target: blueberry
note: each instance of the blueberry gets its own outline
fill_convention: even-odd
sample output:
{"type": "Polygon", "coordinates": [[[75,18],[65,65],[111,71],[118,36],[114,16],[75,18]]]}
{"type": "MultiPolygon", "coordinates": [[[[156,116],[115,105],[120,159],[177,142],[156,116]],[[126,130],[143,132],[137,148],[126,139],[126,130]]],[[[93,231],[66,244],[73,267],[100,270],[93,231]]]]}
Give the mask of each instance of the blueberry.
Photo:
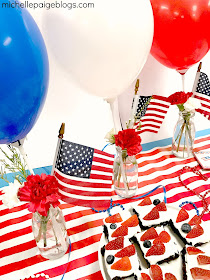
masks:
{"type": "Polygon", "coordinates": [[[188,223],[184,223],[183,225],[182,223],[181,230],[185,233],[189,233],[191,231],[191,227],[188,223]]]}
{"type": "Polygon", "coordinates": [[[161,201],[159,199],[155,199],[153,202],[154,205],[158,205],[161,201]]]}
{"type": "Polygon", "coordinates": [[[112,264],[114,261],[115,257],[112,255],[108,255],[106,259],[106,261],[108,264],[112,264]]]}
{"type": "Polygon", "coordinates": [[[117,227],[117,225],[113,223],[110,225],[111,230],[112,229],[116,229],[117,227]]]}
{"type": "Polygon", "coordinates": [[[151,242],[149,240],[145,240],[143,243],[143,246],[146,248],[150,248],[151,246],[151,242]]]}

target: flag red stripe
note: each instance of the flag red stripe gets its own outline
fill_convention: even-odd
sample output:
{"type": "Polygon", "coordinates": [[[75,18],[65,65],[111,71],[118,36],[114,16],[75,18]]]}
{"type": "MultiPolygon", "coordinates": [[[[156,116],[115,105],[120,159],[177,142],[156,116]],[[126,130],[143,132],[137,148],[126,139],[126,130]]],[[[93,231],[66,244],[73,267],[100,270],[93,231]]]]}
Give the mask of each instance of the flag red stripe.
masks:
{"type": "Polygon", "coordinates": [[[90,179],[107,180],[111,181],[112,180],[112,176],[108,176],[99,174],[92,174],[91,172],[90,177],[90,179]]]}
{"type": "Polygon", "coordinates": [[[93,207],[97,209],[104,209],[109,207],[110,205],[110,199],[104,200],[86,200],[78,198],[79,199],[66,196],[60,193],[61,200],[65,201],[64,202],[72,204],[78,206],[93,207]]]}
{"type": "MultiPolygon", "coordinates": [[[[151,112],[149,111],[153,111],[165,114],[167,111],[163,110],[159,108],[149,108],[148,106],[148,108],[145,115],[144,116],[144,117],[141,118],[143,118],[146,116],[151,115],[149,116],[153,115],[149,113],[151,112]],[[148,111],[148,115],[147,113],[148,111]]],[[[159,118],[162,116],[158,115],[159,118]]],[[[164,118],[164,116],[161,117],[164,118]]]]}
{"type": "Polygon", "coordinates": [[[92,165],[91,170],[100,171],[110,173],[114,172],[113,171],[113,163],[111,168],[108,168],[100,166],[96,166],[92,165]]]}
{"type": "Polygon", "coordinates": [[[150,132],[155,133],[159,132],[157,130],[153,130],[148,128],[147,129],[143,129],[136,133],[140,134],[146,132],[150,132]]]}
{"type": "Polygon", "coordinates": [[[114,157],[114,155],[106,153],[106,152],[96,149],[94,149],[94,153],[100,154],[111,158],[112,161],[114,157]]]}
{"type": "MultiPolygon", "coordinates": [[[[110,188],[110,183],[104,182],[105,183],[90,182],[89,183],[87,178],[87,182],[83,181],[78,181],[66,178],[59,174],[55,171],[54,176],[55,174],[55,178],[56,176],[58,180],[63,181],[61,182],[74,186],[72,185],[79,186],[94,188],[110,188]]],[[[106,180],[109,180],[109,182],[112,178],[110,175],[108,179],[107,177],[106,180]]],[[[104,180],[105,182],[105,178],[104,180]]]]}
{"type": "Polygon", "coordinates": [[[159,103],[159,102],[155,100],[156,101],[151,100],[150,104],[153,105],[157,106],[158,108],[158,106],[167,108],[168,110],[169,106],[169,105],[161,103],[159,103]]]}
{"type": "MultiPolygon", "coordinates": [[[[160,127],[158,124],[157,126],[155,122],[155,124],[151,123],[149,124],[150,128],[160,128],[160,127]]],[[[148,124],[144,124],[144,122],[141,127],[143,130],[143,128],[148,126],[148,124]]]]}
{"type": "Polygon", "coordinates": [[[100,157],[93,156],[93,160],[92,161],[94,166],[94,161],[97,162],[105,164],[112,166],[113,166],[113,161],[108,160],[103,158],[98,158],[100,157]]]}
{"type": "MultiPolygon", "coordinates": [[[[159,119],[163,119],[166,117],[164,116],[153,113],[147,112],[149,113],[145,113],[147,114],[143,117],[142,117],[141,121],[143,121],[143,120],[147,118],[145,117],[157,117],[159,119]]],[[[153,122],[156,122],[156,119],[153,119],[153,122]]]]}
{"type": "Polygon", "coordinates": [[[152,97],[152,101],[154,99],[165,101],[165,102],[170,103],[168,101],[168,97],[161,96],[157,95],[153,95],[152,97]]]}
{"type": "Polygon", "coordinates": [[[77,190],[70,187],[71,186],[66,187],[59,183],[59,187],[62,191],[67,193],[76,195],[81,196],[93,197],[96,196],[96,197],[99,196],[103,197],[107,198],[106,197],[110,199],[111,193],[111,185],[110,188],[110,192],[105,192],[101,191],[101,192],[85,190],[77,190]]]}
{"type": "MultiPolygon", "coordinates": [[[[141,122],[141,123],[148,122],[154,122],[154,119],[150,118],[152,119],[148,118],[144,118],[146,119],[142,119],[141,122]]],[[[162,121],[158,120],[155,120],[156,123],[162,124],[162,121]]]]}

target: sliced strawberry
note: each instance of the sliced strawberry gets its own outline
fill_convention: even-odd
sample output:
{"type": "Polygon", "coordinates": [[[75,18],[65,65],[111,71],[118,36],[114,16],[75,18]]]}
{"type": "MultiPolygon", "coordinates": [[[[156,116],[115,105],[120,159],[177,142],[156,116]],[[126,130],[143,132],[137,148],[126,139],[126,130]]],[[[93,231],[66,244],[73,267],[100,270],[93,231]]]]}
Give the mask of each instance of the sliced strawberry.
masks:
{"type": "Polygon", "coordinates": [[[167,211],[167,206],[166,208],[165,202],[162,202],[158,204],[157,203],[156,207],[158,211],[167,211]]]}
{"type": "Polygon", "coordinates": [[[165,252],[165,245],[163,243],[159,242],[155,244],[151,247],[149,249],[146,254],[146,257],[153,255],[163,255],[165,252]]]}
{"type": "Polygon", "coordinates": [[[162,231],[159,235],[153,242],[153,244],[155,244],[159,242],[166,243],[167,243],[171,240],[171,236],[165,231],[162,231]]]}
{"type": "Polygon", "coordinates": [[[132,216],[121,224],[123,226],[131,227],[135,227],[135,226],[139,225],[139,223],[137,215],[132,215],[132,216]]]}
{"type": "Polygon", "coordinates": [[[159,213],[156,207],[155,207],[142,219],[147,220],[154,220],[159,218],[159,216],[160,218],[159,213]]]}
{"type": "Polygon", "coordinates": [[[174,275],[170,273],[166,273],[165,276],[165,280],[177,280],[177,279],[174,275]]]}
{"type": "Polygon", "coordinates": [[[183,208],[179,211],[176,221],[178,224],[179,222],[187,220],[189,217],[189,216],[188,212],[184,209],[183,208]]]}
{"type": "Polygon", "coordinates": [[[145,197],[147,198],[143,198],[145,199],[141,201],[138,205],[138,206],[142,206],[151,205],[152,203],[151,199],[149,197],[145,197]]]}
{"type": "Polygon", "coordinates": [[[203,228],[199,225],[195,225],[191,230],[186,236],[186,238],[195,238],[202,235],[204,232],[203,228]]]}
{"type": "Polygon", "coordinates": [[[203,265],[210,264],[210,257],[205,255],[199,255],[198,254],[197,259],[199,265],[203,265]]]}
{"type": "Polygon", "coordinates": [[[145,273],[141,273],[141,277],[140,280],[151,280],[151,279],[149,275],[145,273]]]}
{"type": "Polygon", "coordinates": [[[154,239],[158,237],[158,234],[154,227],[153,227],[149,229],[145,232],[144,233],[141,237],[140,239],[141,241],[150,240],[154,239]]]}
{"type": "Polygon", "coordinates": [[[203,251],[197,248],[192,246],[193,247],[187,247],[187,253],[190,255],[194,255],[202,253],[205,253],[203,251]]]}
{"type": "Polygon", "coordinates": [[[135,247],[134,245],[130,245],[124,248],[120,251],[115,254],[115,257],[121,258],[127,256],[129,257],[135,254],[136,250],[135,251],[135,247]]]}
{"type": "Polygon", "coordinates": [[[203,268],[194,267],[196,268],[191,268],[190,270],[192,277],[194,280],[198,279],[201,280],[199,279],[206,280],[210,280],[210,270],[202,269],[203,268]]]}
{"type": "Polygon", "coordinates": [[[119,237],[115,239],[106,244],[105,249],[108,250],[118,250],[123,248],[124,246],[124,237],[119,237]]]}
{"type": "Polygon", "coordinates": [[[128,227],[126,226],[121,226],[115,230],[112,234],[111,237],[115,237],[124,236],[128,235],[128,227]]]}
{"type": "Polygon", "coordinates": [[[192,226],[192,225],[201,224],[201,218],[198,216],[196,215],[187,223],[192,226]]]}
{"type": "Polygon", "coordinates": [[[153,279],[154,280],[163,280],[162,268],[161,270],[160,266],[156,265],[151,265],[150,268],[150,274],[153,279]]]}
{"type": "Polygon", "coordinates": [[[111,269],[116,270],[125,271],[127,271],[131,270],[132,266],[131,267],[131,263],[128,257],[126,256],[116,262],[111,266],[111,269]]]}
{"type": "Polygon", "coordinates": [[[117,223],[122,222],[122,218],[120,214],[118,212],[117,214],[107,217],[105,220],[106,223],[117,223]]]}

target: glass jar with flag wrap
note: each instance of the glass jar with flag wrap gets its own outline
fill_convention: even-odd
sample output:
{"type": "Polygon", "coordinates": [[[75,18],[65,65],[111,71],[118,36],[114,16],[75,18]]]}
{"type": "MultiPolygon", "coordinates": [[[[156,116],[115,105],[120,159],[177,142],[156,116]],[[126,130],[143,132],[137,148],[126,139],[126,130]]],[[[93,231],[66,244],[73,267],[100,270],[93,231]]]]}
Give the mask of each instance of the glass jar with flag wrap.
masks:
{"type": "Polygon", "coordinates": [[[127,151],[126,149],[121,150],[121,147],[117,146],[116,145],[117,155],[114,161],[113,170],[113,183],[115,192],[116,192],[120,197],[127,198],[134,196],[138,188],[138,167],[137,163],[136,158],[134,155],[130,156],[128,156],[127,151]]]}

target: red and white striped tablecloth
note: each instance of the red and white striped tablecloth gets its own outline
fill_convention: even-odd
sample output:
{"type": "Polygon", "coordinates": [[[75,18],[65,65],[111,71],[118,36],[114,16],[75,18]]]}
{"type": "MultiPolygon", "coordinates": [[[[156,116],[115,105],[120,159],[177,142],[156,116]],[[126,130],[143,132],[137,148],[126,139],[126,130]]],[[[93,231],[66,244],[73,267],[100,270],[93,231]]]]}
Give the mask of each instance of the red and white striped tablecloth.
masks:
{"type": "MultiPolygon", "coordinates": [[[[49,275],[49,279],[57,280],[61,280],[64,272],[67,270],[63,280],[90,280],[94,279],[103,280],[99,267],[98,256],[99,242],[101,237],[103,220],[105,213],[96,213],[89,208],[65,204],[61,204],[71,242],[71,247],[70,260],[68,263],[68,253],[63,257],[57,260],[51,261],[45,259],[39,255],[32,232],[31,225],[31,215],[25,207],[25,203],[11,209],[6,209],[4,205],[0,201],[0,280],[12,280],[27,279],[29,276],[43,273],[49,275]]],[[[195,203],[199,210],[202,211],[202,201],[191,192],[185,189],[178,180],[179,171],[185,166],[197,166],[196,160],[192,157],[188,159],[179,159],[172,155],[171,150],[171,145],[163,145],[151,148],[146,144],[144,149],[138,157],[139,187],[136,197],[151,190],[160,184],[165,186],[167,193],[167,202],[177,206],[187,200],[195,203]]],[[[191,189],[193,189],[202,194],[208,189],[210,189],[209,181],[204,181],[198,176],[190,172],[186,172],[182,177],[191,189]]],[[[195,139],[195,149],[210,149],[210,136],[202,136],[195,139]]],[[[121,199],[117,196],[113,194],[113,200],[122,203],[132,203],[132,199],[126,200],[121,199]]],[[[184,206],[187,210],[194,211],[193,206],[189,204],[184,206]]],[[[155,196],[163,191],[161,187],[151,195],[155,196]]],[[[204,220],[210,220],[210,214],[204,214],[204,220]]],[[[203,173],[210,177],[210,171],[204,171],[203,173]]],[[[207,194],[208,200],[210,203],[210,194],[207,194]]],[[[46,279],[41,277],[36,279],[46,279]]]]}

